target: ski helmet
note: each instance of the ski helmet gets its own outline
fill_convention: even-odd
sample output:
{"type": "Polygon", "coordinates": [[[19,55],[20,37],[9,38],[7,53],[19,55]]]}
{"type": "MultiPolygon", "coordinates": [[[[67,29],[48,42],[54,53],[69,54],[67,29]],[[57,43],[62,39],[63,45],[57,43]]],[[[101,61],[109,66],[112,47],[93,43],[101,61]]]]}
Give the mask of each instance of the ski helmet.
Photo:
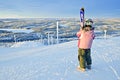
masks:
{"type": "Polygon", "coordinates": [[[85,21],[85,25],[90,25],[91,27],[93,23],[92,19],[88,18],[90,19],[86,19],[85,21]]]}

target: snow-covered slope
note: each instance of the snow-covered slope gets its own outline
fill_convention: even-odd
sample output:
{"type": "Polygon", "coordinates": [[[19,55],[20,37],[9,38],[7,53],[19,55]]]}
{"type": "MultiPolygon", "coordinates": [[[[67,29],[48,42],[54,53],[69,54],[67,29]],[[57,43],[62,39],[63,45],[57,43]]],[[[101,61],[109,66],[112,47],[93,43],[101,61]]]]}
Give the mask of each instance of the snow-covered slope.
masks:
{"type": "MultiPolygon", "coordinates": [[[[77,54],[77,41],[73,41],[65,43],[54,45],[49,46],[45,46],[41,47],[41,46],[25,48],[24,47],[10,48],[0,48],[0,80],[120,80],[120,37],[115,37],[117,38],[103,39],[95,39],[92,48],[92,58],[93,62],[92,66],[92,70],[87,71],[85,72],[81,72],[77,71],[76,67],[78,66],[77,54]]],[[[34,42],[33,44],[30,45],[34,45],[34,42]]]]}

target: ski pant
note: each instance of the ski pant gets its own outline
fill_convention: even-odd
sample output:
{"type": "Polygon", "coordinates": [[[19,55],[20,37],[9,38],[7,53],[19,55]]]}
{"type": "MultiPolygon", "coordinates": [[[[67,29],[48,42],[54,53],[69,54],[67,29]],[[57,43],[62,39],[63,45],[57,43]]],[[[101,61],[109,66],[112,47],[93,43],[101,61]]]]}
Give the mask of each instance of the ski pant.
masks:
{"type": "Polygon", "coordinates": [[[81,68],[86,68],[87,65],[91,65],[92,64],[91,55],[91,49],[80,49],[79,47],[78,52],[78,57],[79,63],[81,68]]]}

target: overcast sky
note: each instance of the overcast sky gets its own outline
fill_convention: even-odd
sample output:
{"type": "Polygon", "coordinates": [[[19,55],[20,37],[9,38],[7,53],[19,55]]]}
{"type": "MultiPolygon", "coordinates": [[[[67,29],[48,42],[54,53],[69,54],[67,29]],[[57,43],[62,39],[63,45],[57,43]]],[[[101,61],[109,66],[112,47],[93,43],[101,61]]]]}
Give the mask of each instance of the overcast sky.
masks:
{"type": "Polygon", "coordinates": [[[79,9],[82,7],[86,8],[85,9],[85,17],[94,18],[120,18],[120,8],[119,3],[120,5],[120,0],[0,0],[0,18],[42,18],[47,17],[45,18],[62,17],[79,17],[79,9]]]}

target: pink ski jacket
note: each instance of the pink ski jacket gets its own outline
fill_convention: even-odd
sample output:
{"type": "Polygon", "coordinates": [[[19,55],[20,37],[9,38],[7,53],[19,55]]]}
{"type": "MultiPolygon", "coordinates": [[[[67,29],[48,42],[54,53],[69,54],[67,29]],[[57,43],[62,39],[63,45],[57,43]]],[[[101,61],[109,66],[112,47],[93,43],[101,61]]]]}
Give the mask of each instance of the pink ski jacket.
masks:
{"type": "Polygon", "coordinates": [[[80,30],[81,31],[77,32],[78,42],[78,48],[85,49],[90,49],[92,45],[93,40],[95,37],[94,30],[88,31],[84,32],[86,31],[80,30]]]}

